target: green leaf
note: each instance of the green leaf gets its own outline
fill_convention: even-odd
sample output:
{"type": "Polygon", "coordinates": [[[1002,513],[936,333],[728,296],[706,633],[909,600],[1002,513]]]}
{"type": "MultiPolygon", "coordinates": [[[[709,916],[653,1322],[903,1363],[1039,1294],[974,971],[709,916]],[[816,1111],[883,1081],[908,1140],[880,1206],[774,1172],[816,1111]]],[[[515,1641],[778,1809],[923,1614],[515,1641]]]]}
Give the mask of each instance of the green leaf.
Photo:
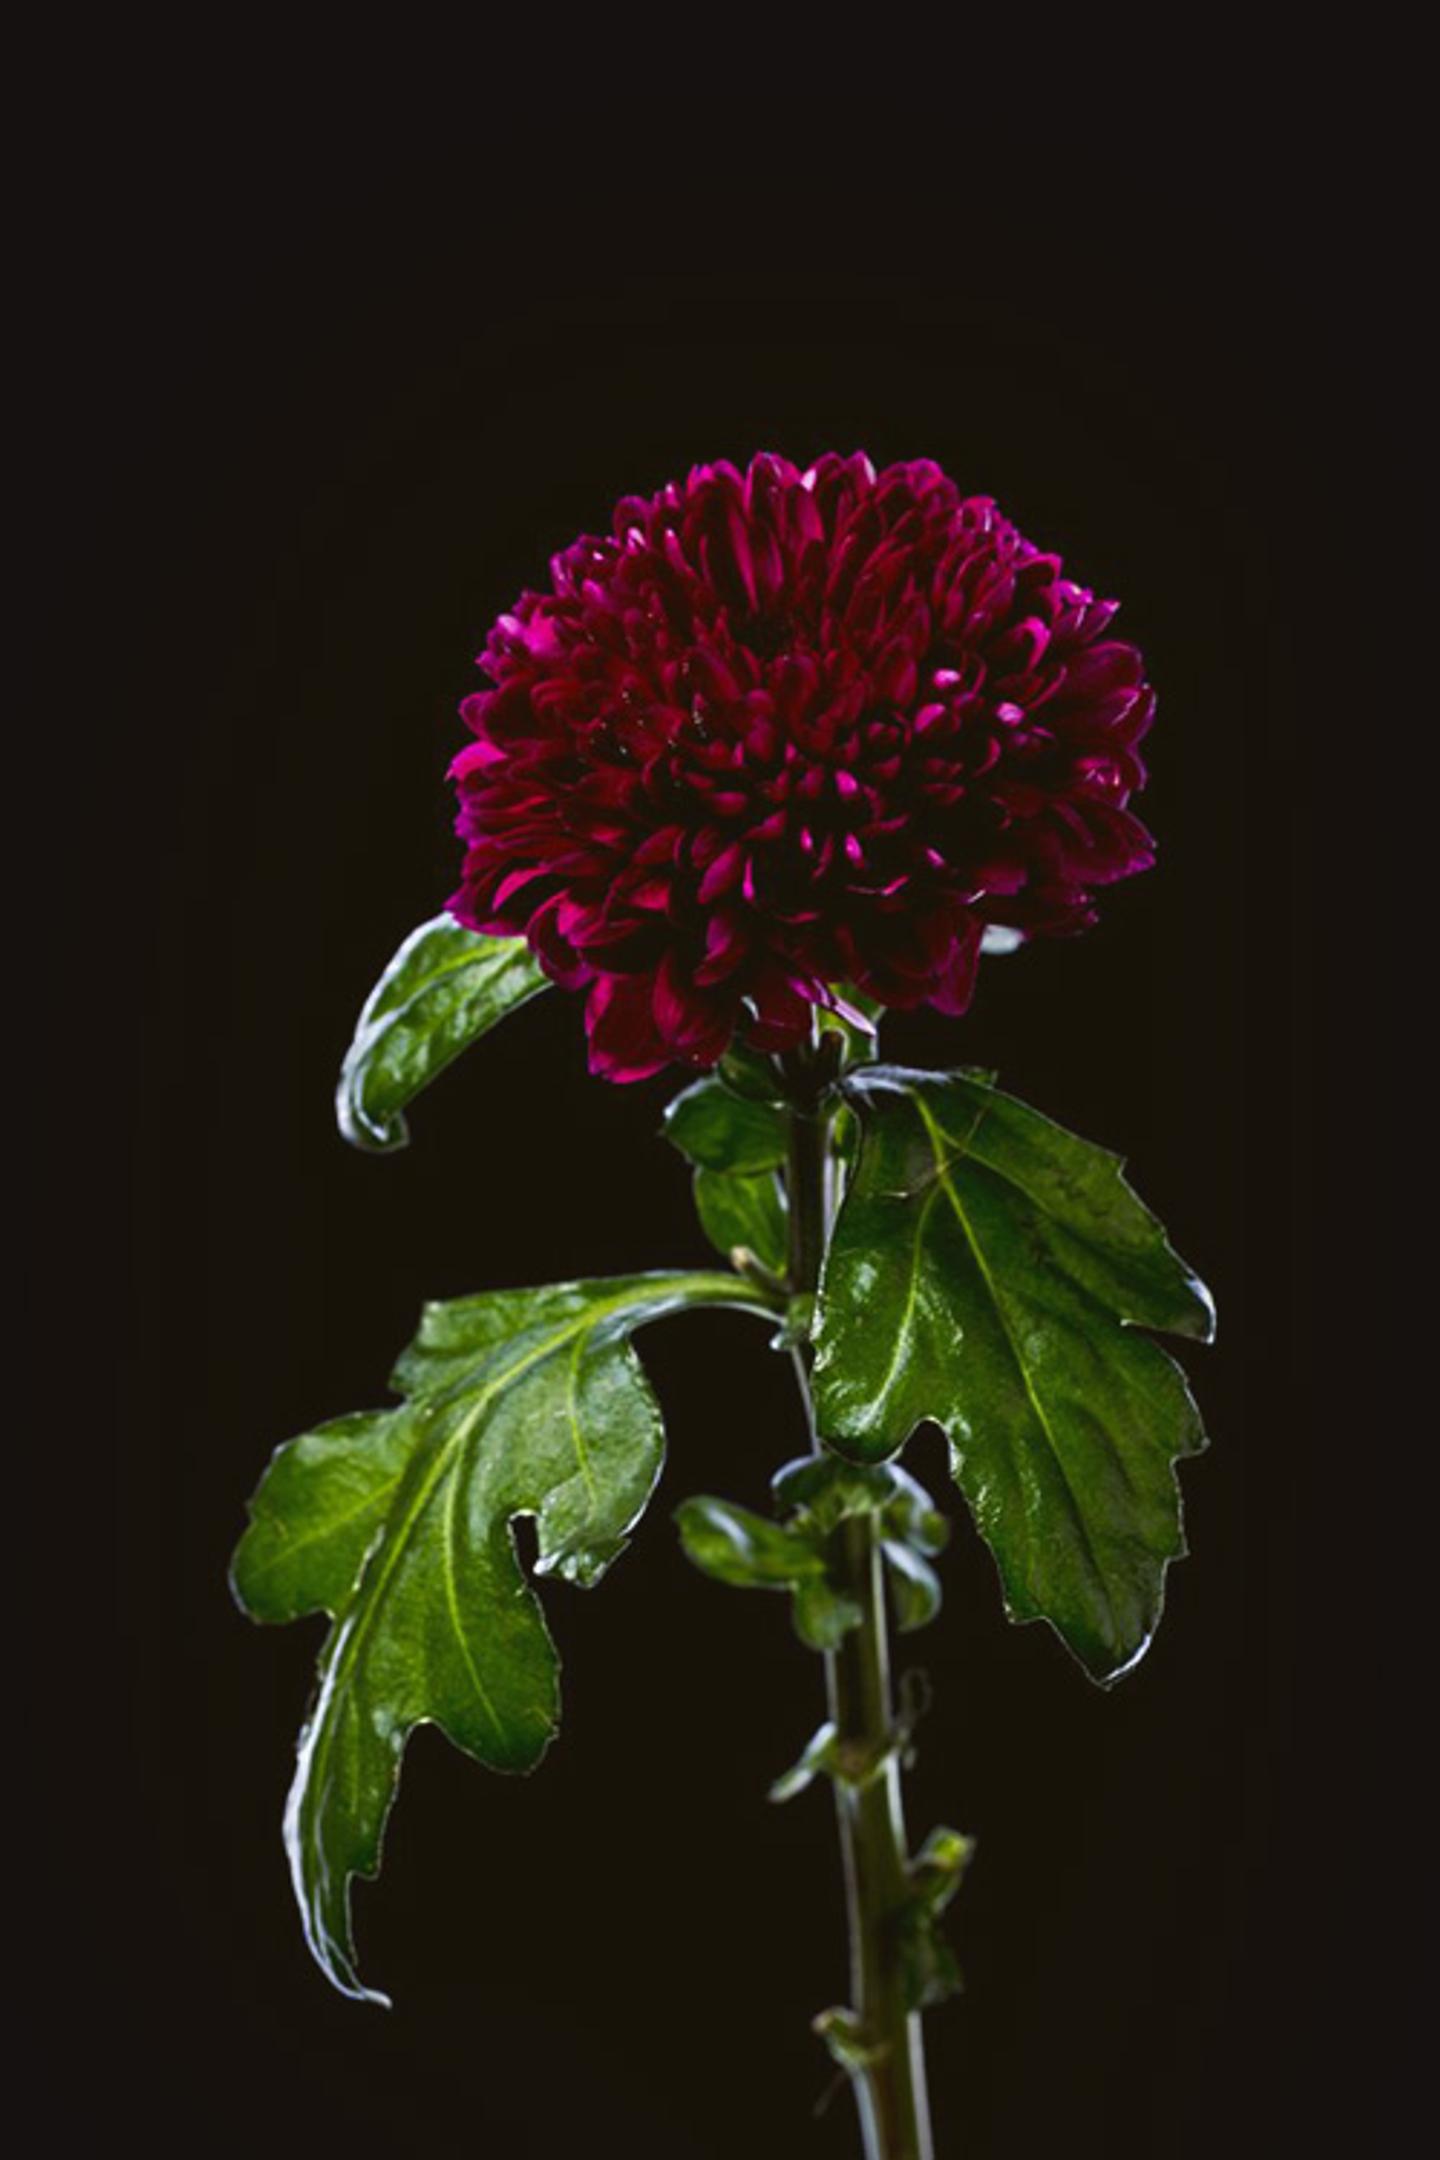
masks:
{"type": "MultiPolygon", "coordinates": [[[[674,1513],[684,1550],[695,1565],[711,1577],[733,1587],[792,1590],[792,1620],[800,1640],[817,1651],[832,1650],[863,1618],[859,1607],[833,1579],[827,1545],[828,1525],[807,1510],[783,1526],[730,1502],[703,1495],[682,1504],[674,1513]]],[[[849,1466],[836,1463],[836,1468],[856,1476],[849,1466]]]]}
{"type": "Polygon", "coordinates": [[[974,1856],[975,1840],[942,1825],[932,1832],[908,1866],[909,1894],[900,1916],[901,1957],[907,2005],[914,2011],[932,2007],[963,1988],[962,1976],[955,1955],[941,1932],[940,1922],[974,1856]]]}
{"type": "Polygon", "coordinates": [[[495,1024],[548,985],[524,940],[479,936],[443,914],[419,926],[398,949],[367,999],[343,1064],[335,1103],[342,1136],[359,1148],[387,1153],[404,1146],[409,1139],[403,1109],[451,1063],[495,1024]]]}
{"type": "Polygon", "coordinates": [[[773,1319],[773,1308],[736,1277],[717,1274],[658,1274],[489,1294],[429,1306],[395,1377],[410,1399],[398,1408],[337,1420],[280,1448],[251,1504],[252,1523],[236,1553],[231,1576],[239,1602],[258,1619],[276,1620],[323,1609],[335,1621],[321,1656],[319,1693],[302,1735],[284,1834],[310,1949],[343,1993],[380,2002],[358,1979],[349,1910],[349,1878],[375,1875],[406,1741],[416,1724],[433,1721],[463,1750],[497,1771],[526,1772],[539,1761],[558,1723],[557,1658],[539,1605],[518,1561],[510,1525],[521,1514],[535,1518],[539,1573],[592,1585],[620,1551],[662,1467],[663,1433],[657,1406],[628,1338],[639,1326],[681,1309],[732,1304],[773,1319]]]}
{"type": "Polygon", "coordinates": [[[858,2076],[884,2059],[885,2049],[870,2040],[856,2014],[848,2008],[833,2005],[812,2018],[811,2029],[824,2042],[834,2061],[851,2076],[858,2076]]]}
{"type": "Polygon", "coordinates": [[[870,1465],[853,1463],[827,1452],[813,1452],[788,1461],[771,1477],[771,1489],[777,1509],[804,1515],[827,1534],[849,1515],[881,1512],[896,1494],[896,1476],[890,1464],[870,1465]]]}
{"type": "Polygon", "coordinates": [[[401,1411],[366,1412],[338,1418],[286,1444],[277,1453],[250,1506],[251,1525],[238,1546],[232,1566],[232,1584],[242,1607],[256,1620],[280,1624],[317,1612],[336,1613],[356,1581],[371,1543],[383,1527],[414,1442],[414,1423],[401,1411]]]}
{"type": "MultiPolygon", "coordinates": [[[[951,1529],[917,1480],[897,1464],[857,1465],[827,1451],[795,1459],[780,1468],[771,1481],[777,1509],[790,1512],[791,1528],[823,1545],[846,1518],[863,1513],[877,1517],[901,1631],[923,1626],[939,1612],[942,1594],[939,1579],[924,1557],[941,1551],[951,1529]]],[[[860,1612],[851,1600],[833,1592],[828,1599],[812,1590],[803,1601],[797,1594],[797,1630],[813,1648],[833,1648],[849,1627],[859,1624],[860,1612]]]]}
{"type": "Polygon", "coordinates": [[[816,1731],[795,1763],[772,1783],[767,1796],[773,1803],[782,1804],[806,1790],[816,1777],[823,1774],[834,1774],[838,1729],[834,1721],[825,1721],[816,1731]]]}
{"type": "Polygon", "coordinates": [[[828,1573],[800,1583],[794,1590],[792,1616],[796,1634],[806,1646],[818,1652],[832,1651],[839,1647],[845,1635],[860,1625],[864,1616],[858,1603],[835,1584],[828,1573]]]}
{"type": "Polygon", "coordinates": [[[738,1096],[718,1078],[706,1077],[685,1090],[667,1106],[662,1127],[665,1137],[695,1164],[705,1169],[749,1175],[772,1170],[786,1161],[788,1121],[783,1107],[738,1096]]]}
{"type": "Polygon", "coordinates": [[[897,1463],[862,1464],[823,1451],[792,1459],[773,1475],[770,1486],[778,1509],[794,1513],[798,1520],[825,1536],[851,1515],[877,1514],[885,1530],[925,1554],[939,1553],[948,1541],[951,1528],[921,1484],[897,1463]]]}
{"type": "Polygon", "coordinates": [[[808,1345],[814,1318],[815,1301],[814,1292],[801,1292],[788,1297],[785,1303],[781,1326],[773,1340],[773,1347],[780,1350],[790,1350],[808,1345]]]}
{"type": "Polygon", "coordinates": [[[944,1550],[950,1539],[950,1523],[936,1509],[930,1495],[920,1483],[897,1463],[886,1465],[892,1481],[892,1495],[885,1506],[883,1518],[885,1528],[921,1555],[933,1556],[944,1550]]]}
{"type": "Polygon", "coordinates": [[[902,1539],[883,1539],[881,1548],[889,1573],[899,1630],[909,1632],[929,1624],[940,1612],[942,1601],[942,1585],[936,1572],[922,1556],[902,1539]]]}
{"type": "Polygon", "coordinates": [[[737,1039],[732,1039],[717,1068],[718,1074],[736,1095],[762,1103],[779,1104],[784,1100],[779,1071],[771,1059],[737,1039]]]}
{"type": "Polygon", "coordinates": [[[996,1559],[1012,1619],[1046,1618],[1095,1679],[1110,1682],[1139,1660],[1160,1618],[1166,1564],[1184,1551],[1174,1460],[1205,1445],[1199,1416],[1179,1368],[1137,1328],[1158,1328],[1208,1341],[1214,1329],[1211,1300],[1123,1178],[1120,1158],[1069,1133],[971,1071],[939,1075],[875,1066],[845,1083],[862,1125],[862,1144],[835,1226],[820,1292],[813,1389],[820,1428],[832,1446],[864,1463],[893,1454],[922,1420],[934,1419],[949,1435],[953,1472],[996,1559]]]}
{"type": "Polygon", "coordinates": [[[817,1542],[733,1503],[709,1496],[698,1496],[683,1503],[674,1513],[684,1550],[693,1563],[712,1578],[734,1587],[787,1589],[824,1575],[826,1562],[817,1542]]]}
{"type": "Polygon", "coordinates": [[[822,1039],[827,1033],[835,1033],[840,1037],[843,1048],[843,1063],[846,1067],[874,1062],[878,1054],[878,1030],[884,1011],[882,1003],[849,985],[838,985],[835,993],[843,1008],[816,1006],[815,1016],[822,1039]]]}
{"type": "Polygon", "coordinates": [[[694,1173],[693,1188],[697,1213],[704,1233],[715,1249],[727,1257],[738,1247],[748,1248],[765,1267],[778,1275],[784,1271],[787,1258],[787,1228],[786,1207],[780,1180],[769,1170],[751,1176],[699,1167],[694,1173]]]}

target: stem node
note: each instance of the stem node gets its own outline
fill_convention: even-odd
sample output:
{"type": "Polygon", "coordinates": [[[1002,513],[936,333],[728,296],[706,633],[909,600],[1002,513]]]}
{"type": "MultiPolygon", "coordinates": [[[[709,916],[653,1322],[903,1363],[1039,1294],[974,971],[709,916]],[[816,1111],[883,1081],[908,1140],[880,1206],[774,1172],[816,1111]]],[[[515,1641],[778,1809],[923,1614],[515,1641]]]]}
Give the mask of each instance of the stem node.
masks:
{"type": "MultiPolygon", "coordinates": [[[[849,2077],[856,2093],[866,2160],[934,2160],[921,2035],[905,1953],[905,1927],[913,1893],[899,1782],[917,1698],[902,1695],[901,1719],[893,1713],[880,1535],[874,1514],[848,1516],[836,1534],[835,1581],[861,1618],[824,1657],[834,1765],[867,1765],[861,1779],[833,1775],[849,1927],[853,2008],[823,2011],[814,2026],[849,2077]]],[[[789,1288],[793,1299],[812,1297],[818,1288],[828,1232],[832,1168],[826,1089],[834,1075],[813,1046],[777,1061],[791,1113],[786,1178],[789,1206],[789,1288]]],[[[815,1452],[826,1452],[815,1424],[809,1381],[814,1352],[807,1336],[792,1347],[815,1452]]]]}

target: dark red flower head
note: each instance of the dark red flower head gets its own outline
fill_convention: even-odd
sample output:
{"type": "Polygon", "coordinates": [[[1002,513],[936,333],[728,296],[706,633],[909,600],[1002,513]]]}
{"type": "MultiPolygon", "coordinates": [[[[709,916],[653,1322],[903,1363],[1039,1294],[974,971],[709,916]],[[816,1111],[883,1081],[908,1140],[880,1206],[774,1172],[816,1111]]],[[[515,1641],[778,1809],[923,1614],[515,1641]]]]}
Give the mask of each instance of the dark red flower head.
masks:
{"type": "Polygon", "coordinates": [[[551,560],[551,590],[527,593],[496,624],[479,661],[493,683],[460,708],[477,740],[453,761],[466,862],[451,912],[477,932],[526,936],[544,968],[562,986],[587,989],[591,1069],[616,1081],[642,1078],[673,1062],[713,1066],[736,1030],[761,1051],[793,1047],[808,1031],[811,1007],[848,983],[888,1006],[966,1010],[983,941],[1071,933],[1093,922],[1092,889],[1150,866],[1153,843],[1125,806],[1146,775],[1136,750],[1154,711],[1138,650],[1106,635],[1116,607],[1065,578],[1058,557],[1037,551],[982,497],[965,498],[935,463],[920,459],[876,472],[866,456],[823,455],[807,472],[767,453],[742,473],[727,463],[699,467],[649,500],[622,499],[609,538],[583,537],[551,560]]]}

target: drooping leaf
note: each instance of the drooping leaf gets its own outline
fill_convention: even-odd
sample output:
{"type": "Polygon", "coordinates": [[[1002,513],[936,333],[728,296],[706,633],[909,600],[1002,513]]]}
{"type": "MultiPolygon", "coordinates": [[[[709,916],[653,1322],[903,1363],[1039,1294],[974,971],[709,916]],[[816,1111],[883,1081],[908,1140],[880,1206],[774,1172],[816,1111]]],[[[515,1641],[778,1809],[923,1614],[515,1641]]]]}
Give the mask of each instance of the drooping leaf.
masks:
{"type": "Polygon", "coordinates": [[[405,1146],[408,1136],[403,1109],[451,1063],[495,1024],[548,985],[524,940],[480,936],[443,914],[419,926],[397,950],[366,1001],[343,1064],[336,1099],[336,1113],[343,1137],[361,1149],[386,1152],[405,1146]]]}
{"type": "Polygon", "coordinates": [[[873,1066],[845,1082],[862,1127],[862,1143],[835,1226],[820,1292],[813,1385],[819,1426],[831,1445],[865,1463],[888,1457],[928,1418],[948,1433],[954,1474],[995,1557],[1012,1619],[1046,1618],[1098,1681],[1116,1678],[1141,1656],[1161,1615],[1165,1565],[1184,1551],[1174,1461],[1205,1444],[1199,1416],[1178,1366],[1139,1329],[1152,1327],[1208,1341],[1214,1329],[1211,1300],[1123,1178],[1120,1158],[1067,1132],[975,1073],[932,1074],[873,1066]]]}
{"type": "Polygon", "coordinates": [[[747,1248],[766,1268],[779,1275],[785,1268],[787,1255],[787,1211],[781,1183],[771,1170],[748,1176],[698,1167],[694,1173],[693,1188],[697,1215],[707,1238],[717,1251],[728,1257],[737,1248],[747,1248]]]}
{"type": "Polygon", "coordinates": [[[898,1626],[903,1633],[913,1631],[930,1623],[940,1612],[943,1593],[939,1576],[926,1559],[901,1538],[887,1538],[882,1541],[881,1550],[887,1567],[896,1609],[898,1626]]]}
{"type": "Polygon", "coordinates": [[[951,1524],[936,1508],[930,1495],[914,1476],[895,1462],[887,1466],[892,1480],[892,1491],[883,1511],[882,1523],[893,1539],[900,1539],[920,1555],[933,1556],[943,1551],[950,1541],[951,1524]]]}
{"type": "Polygon", "coordinates": [[[279,1620],[322,1609],[335,1621],[321,1655],[319,1692],[302,1735],[286,1817],[286,1843],[308,1942],[321,1967],[343,1993],[378,2001],[357,1973],[349,1907],[349,1878],[375,1874],[405,1744],[417,1723],[435,1722],[457,1746],[496,1770],[523,1772],[537,1764],[557,1726],[557,1659],[541,1610],[518,1562],[510,1525],[521,1514],[535,1517],[539,1572],[592,1585],[618,1554],[653,1488],[664,1452],[660,1414],[628,1338],[640,1326],[680,1309],[730,1304],[773,1318],[773,1309],[739,1278],[717,1274],[659,1274],[483,1295],[430,1306],[395,1378],[409,1399],[397,1408],[338,1420],[279,1449],[251,1505],[252,1522],[234,1557],[235,1595],[256,1619],[279,1620]]]}
{"type": "Polygon", "coordinates": [[[663,1133],[695,1166],[747,1176],[774,1169],[785,1161],[787,1142],[787,1114],[781,1106],[740,1096],[713,1075],[696,1082],[671,1101],[664,1114],[663,1133]]]}

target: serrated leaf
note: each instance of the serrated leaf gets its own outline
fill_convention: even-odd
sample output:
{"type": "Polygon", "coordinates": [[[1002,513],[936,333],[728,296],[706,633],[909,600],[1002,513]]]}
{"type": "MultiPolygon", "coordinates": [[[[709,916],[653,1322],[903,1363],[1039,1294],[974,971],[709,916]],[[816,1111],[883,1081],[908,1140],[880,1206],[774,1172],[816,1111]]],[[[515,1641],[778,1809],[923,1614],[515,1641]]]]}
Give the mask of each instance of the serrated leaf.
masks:
{"type": "Polygon", "coordinates": [[[443,914],[419,926],[397,950],[368,997],[343,1064],[336,1099],[336,1115],[344,1138],[364,1150],[386,1152],[405,1146],[408,1136],[403,1110],[463,1051],[507,1015],[546,987],[548,981],[523,940],[480,936],[443,914]]]}
{"type": "Polygon", "coordinates": [[[736,1277],[717,1274],[661,1274],[489,1294],[430,1306],[396,1376],[411,1399],[398,1408],[335,1421],[280,1448],[251,1504],[252,1521],[231,1570],[236,1594],[257,1619],[279,1619],[323,1609],[335,1620],[321,1656],[319,1694],[302,1735],[284,1832],[309,1947],[343,1993],[381,2002],[358,1978],[349,1909],[350,1878],[375,1875],[407,1737],[418,1723],[435,1722],[457,1746],[495,1770],[522,1772],[536,1765],[557,1727],[557,1658],[538,1602],[521,1571],[510,1526],[520,1514],[535,1518],[539,1572],[594,1584],[622,1548],[658,1477],[664,1446],[659,1410],[628,1338],[639,1327],[681,1308],[733,1305],[773,1318],[772,1308],[736,1277]]]}
{"type": "Polygon", "coordinates": [[[705,1169],[747,1175],[773,1170],[786,1161],[788,1122],[786,1111],[778,1105],[739,1096],[713,1075],[696,1082],[671,1101],[664,1114],[662,1133],[694,1164],[705,1169]]]}
{"type": "Polygon", "coordinates": [[[817,1418],[829,1444],[865,1463],[892,1455],[920,1422],[932,1418],[950,1437],[953,1472],[997,1561],[1010,1617],[1047,1619],[1096,1680],[1116,1678],[1142,1655],[1161,1614],[1165,1565],[1184,1551],[1174,1461],[1205,1444],[1198,1413],[1179,1368],[1139,1327],[1210,1339],[1214,1314],[1207,1292],[1169,1246],[1159,1223],[1124,1182],[1120,1158],[1067,1132],[975,1073],[932,1074],[875,1066],[845,1083],[862,1125],[862,1143],[835,1226],[820,1292],[814,1377],[817,1418]]]}
{"type": "Polygon", "coordinates": [[[708,1241],[727,1258],[738,1246],[748,1249],[765,1267],[778,1275],[785,1269],[787,1255],[787,1213],[781,1183],[771,1170],[750,1176],[698,1167],[694,1173],[693,1190],[697,1214],[708,1241]]]}

